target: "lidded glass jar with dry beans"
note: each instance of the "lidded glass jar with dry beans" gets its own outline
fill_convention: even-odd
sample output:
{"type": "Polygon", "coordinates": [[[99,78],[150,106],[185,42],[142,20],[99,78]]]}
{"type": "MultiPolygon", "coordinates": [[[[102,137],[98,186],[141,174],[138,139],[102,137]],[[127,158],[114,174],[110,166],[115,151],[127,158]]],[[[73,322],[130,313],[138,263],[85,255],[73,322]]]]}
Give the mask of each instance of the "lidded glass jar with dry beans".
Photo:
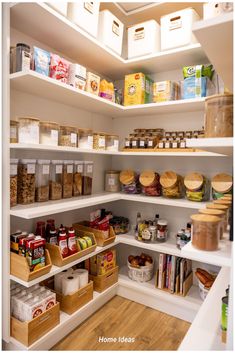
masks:
{"type": "Polygon", "coordinates": [[[219,241],[220,237],[220,225],[221,219],[218,217],[209,215],[199,214],[195,214],[191,216],[193,228],[192,235],[192,245],[199,250],[212,251],[218,250],[219,241]]]}
{"type": "Polygon", "coordinates": [[[26,204],[33,203],[35,200],[35,174],[36,160],[34,159],[22,159],[19,161],[18,170],[17,191],[17,202],[20,204],[26,204]]]}
{"type": "Polygon", "coordinates": [[[160,176],[159,174],[151,170],[146,170],[141,173],[139,179],[142,186],[142,193],[143,193],[148,196],[159,196],[161,195],[161,191],[160,176]]]}
{"type": "Polygon", "coordinates": [[[106,135],[106,149],[110,151],[118,151],[119,149],[119,136],[117,135],[106,135]]]}
{"type": "Polygon", "coordinates": [[[12,120],[10,120],[10,143],[18,143],[18,125],[19,125],[18,121],[12,120]]]}
{"type": "Polygon", "coordinates": [[[222,173],[215,175],[212,179],[211,183],[212,187],[212,196],[214,200],[219,199],[224,196],[224,194],[232,194],[233,181],[232,176],[229,175],[225,173],[222,173]]]}
{"type": "Polygon", "coordinates": [[[33,144],[39,144],[39,119],[32,117],[22,117],[18,118],[19,123],[18,130],[18,142],[20,143],[33,144]]]}
{"type": "Polygon", "coordinates": [[[141,193],[141,186],[139,180],[139,175],[132,170],[122,170],[120,174],[119,179],[122,185],[122,191],[123,191],[128,194],[137,194],[141,193]]]}
{"type": "Polygon", "coordinates": [[[53,160],[51,161],[50,172],[50,185],[49,196],[50,200],[58,200],[62,199],[62,187],[63,167],[63,161],[61,160],[53,160]]]}
{"type": "Polygon", "coordinates": [[[120,190],[120,184],[119,179],[120,171],[112,170],[107,170],[105,174],[105,191],[110,192],[119,192],[120,190]]]}
{"type": "Polygon", "coordinates": [[[64,160],[63,163],[63,178],[62,180],[63,184],[63,188],[62,192],[63,198],[71,198],[73,194],[73,160],[64,160]]]}
{"type": "Polygon", "coordinates": [[[36,202],[44,202],[49,200],[49,189],[50,169],[50,160],[37,160],[36,169],[36,189],[35,198],[36,202]]]}
{"type": "Polygon", "coordinates": [[[90,129],[79,129],[78,132],[78,147],[82,149],[93,149],[93,131],[90,129]]]}
{"type": "Polygon", "coordinates": [[[93,149],[98,150],[105,150],[106,148],[106,134],[101,132],[95,132],[93,135],[93,149]]]}
{"type": "Polygon", "coordinates": [[[81,196],[82,194],[83,177],[84,169],[84,162],[82,161],[74,161],[73,181],[73,196],[81,196]]]}
{"type": "Polygon", "coordinates": [[[42,121],[41,123],[40,121],[40,144],[56,146],[58,146],[59,136],[60,127],[57,123],[53,122],[42,121]]]}
{"type": "Polygon", "coordinates": [[[77,147],[77,141],[78,129],[75,127],[64,126],[60,126],[59,141],[59,145],[62,146],[77,147]]]}
{"type": "Polygon", "coordinates": [[[179,198],[183,197],[184,193],[183,178],[179,175],[172,171],[166,171],[161,175],[160,179],[160,183],[162,187],[162,191],[163,195],[164,196],[168,198],[179,198]]]}
{"type": "Polygon", "coordinates": [[[18,165],[18,159],[10,159],[10,207],[16,206],[17,204],[17,183],[18,165]]]}
{"type": "Polygon", "coordinates": [[[209,199],[210,189],[209,182],[206,177],[199,173],[195,172],[192,172],[185,176],[184,180],[184,184],[186,188],[186,196],[188,200],[202,202],[200,201],[205,201],[209,199]]]}
{"type": "Polygon", "coordinates": [[[84,161],[84,168],[83,185],[83,195],[90,195],[92,194],[92,190],[93,174],[93,161],[84,161]]]}

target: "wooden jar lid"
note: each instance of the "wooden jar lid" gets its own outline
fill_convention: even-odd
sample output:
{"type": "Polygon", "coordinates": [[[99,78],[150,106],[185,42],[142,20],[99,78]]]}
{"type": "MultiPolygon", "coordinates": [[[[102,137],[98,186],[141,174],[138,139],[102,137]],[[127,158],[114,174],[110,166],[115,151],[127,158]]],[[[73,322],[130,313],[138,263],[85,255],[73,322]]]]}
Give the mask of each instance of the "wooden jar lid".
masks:
{"type": "Polygon", "coordinates": [[[233,198],[232,194],[223,194],[225,195],[221,198],[225,200],[225,199],[230,200],[232,200],[232,196],[233,198]]]}
{"type": "Polygon", "coordinates": [[[177,174],[175,172],[171,171],[167,171],[163,173],[160,178],[160,184],[165,188],[170,188],[175,186],[177,182],[177,174]]]}
{"type": "Polygon", "coordinates": [[[200,189],[202,187],[203,183],[203,177],[200,173],[194,172],[193,173],[187,174],[184,179],[184,184],[187,189],[190,190],[194,191],[200,189]]]}
{"type": "Polygon", "coordinates": [[[204,214],[216,216],[221,217],[225,216],[225,212],[221,210],[215,209],[200,209],[198,210],[200,214],[204,214]]]}
{"type": "Polygon", "coordinates": [[[216,175],[212,178],[212,182],[211,183],[214,190],[219,193],[225,193],[231,190],[233,183],[233,181],[232,176],[224,173],[221,173],[216,175]]]}
{"type": "Polygon", "coordinates": [[[219,204],[229,206],[227,207],[231,206],[232,202],[231,200],[227,200],[217,199],[219,200],[214,200],[214,204],[219,204]]]}
{"type": "Polygon", "coordinates": [[[217,204],[209,203],[211,204],[206,204],[206,208],[211,209],[215,209],[227,211],[229,207],[227,205],[217,204]]]}
{"type": "Polygon", "coordinates": [[[140,175],[140,183],[144,186],[146,187],[151,185],[154,182],[155,178],[155,172],[151,170],[145,170],[147,171],[143,171],[140,175]]]}
{"type": "Polygon", "coordinates": [[[221,221],[221,219],[219,217],[211,215],[199,214],[194,214],[193,216],[192,214],[190,218],[194,221],[201,222],[213,223],[217,223],[221,221]]]}
{"type": "Polygon", "coordinates": [[[121,171],[119,178],[120,182],[125,185],[128,185],[134,182],[135,178],[135,172],[132,170],[125,170],[121,171]]]}

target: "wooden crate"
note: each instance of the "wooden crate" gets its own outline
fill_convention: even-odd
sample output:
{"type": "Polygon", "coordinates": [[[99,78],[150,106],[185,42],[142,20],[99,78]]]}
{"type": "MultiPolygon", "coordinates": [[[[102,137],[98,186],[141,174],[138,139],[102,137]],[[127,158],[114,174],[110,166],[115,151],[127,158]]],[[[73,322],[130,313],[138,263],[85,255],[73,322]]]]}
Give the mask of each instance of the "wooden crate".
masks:
{"type": "Polygon", "coordinates": [[[34,319],[26,322],[22,322],[11,316],[11,336],[21,343],[26,346],[30,346],[32,344],[60,323],[60,304],[58,303],[34,319]]]}
{"type": "Polygon", "coordinates": [[[46,248],[49,250],[52,263],[54,265],[61,267],[81,258],[86,255],[95,251],[97,245],[96,240],[96,239],[92,233],[88,231],[84,231],[83,234],[89,236],[92,240],[93,245],[90,247],[86,249],[82,250],[80,250],[76,253],[67,257],[63,258],[61,254],[59,246],[47,243],[46,244],[46,248]]]}
{"type": "Polygon", "coordinates": [[[73,226],[76,232],[79,233],[82,231],[88,231],[93,233],[96,239],[97,245],[102,247],[108,245],[113,242],[115,241],[116,235],[114,231],[112,226],[110,226],[109,236],[110,237],[106,239],[102,231],[89,227],[89,222],[87,221],[83,221],[78,223],[73,224],[73,226]]]}
{"type": "MultiPolygon", "coordinates": [[[[169,293],[174,294],[180,296],[186,296],[188,292],[193,284],[193,272],[191,272],[185,280],[183,284],[183,293],[180,293],[180,276],[178,275],[176,279],[175,292],[173,293],[171,293],[169,289],[167,288],[158,288],[158,275],[159,271],[157,271],[156,276],[156,285],[157,289],[159,289],[165,291],[169,293]]],[[[164,284],[165,280],[166,273],[164,270],[162,277],[163,275],[163,282],[164,284]]]]}
{"type": "Polygon", "coordinates": [[[102,275],[95,276],[93,275],[89,275],[90,281],[91,279],[94,283],[94,290],[98,292],[102,292],[117,282],[118,282],[118,271],[119,267],[117,266],[113,269],[109,270],[106,274],[102,275]]]}
{"type": "Polygon", "coordinates": [[[51,258],[48,250],[46,248],[45,253],[46,266],[31,272],[30,271],[28,263],[26,257],[17,254],[12,252],[10,254],[10,271],[11,275],[13,275],[25,281],[29,282],[50,272],[52,265],[51,258]]]}
{"type": "Polygon", "coordinates": [[[125,148],[122,149],[122,152],[146,152],[146,154],[150,152],[159,152],[164,153],[168,152],[173,153],[184,152],[188,153],[197,152],[203,152],[202,150],[193,148],[162,148],[162,149],[155,147],[157,148],[151,148],[153,149],[148,148],[144,149],[139,148],[135,149],[125,148]]]}

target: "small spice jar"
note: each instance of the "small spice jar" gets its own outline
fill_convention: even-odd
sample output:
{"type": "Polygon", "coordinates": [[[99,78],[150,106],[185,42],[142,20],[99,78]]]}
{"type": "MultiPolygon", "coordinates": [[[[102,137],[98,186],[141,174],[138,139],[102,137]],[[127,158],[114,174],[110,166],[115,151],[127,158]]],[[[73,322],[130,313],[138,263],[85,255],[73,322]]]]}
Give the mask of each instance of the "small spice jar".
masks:
{"type": "Polygon", "coordinates": [[[60,126],[56,123],[55,122],[43,121],[44,122],[40,122],[40,144],[56,146],[58,146],[58,143],[60,126]]]}
{"type": "Polygon", "coordinates": [[[119,136],[117,135],[106,135],[106,150],[113,151],[118,151],[119,149],[119,136]]]}
{"type": "Polygon", "coordinates": [[[10,120],[10,143],[18,143],[18,125],[19,125],[18,121],[12,120],[10,120]]]}
{"type": "Polygon", "coordinates": [[[179,146],[181,148],[186,148],[186,140],[184,139],[180,141],[179,146]]]}
{"type": "Polygon", "coordinates": [[[38,202],[44,202],[49,200],[49,189],[50,169],[50,160],[37,160],[36,169],[36,186],[35,201],[38,202]]]}
{"type": "Polygon", "coordinates": [[[74,161],[73,181],[73,196],[78,196],[82,195],[83,176],[84,170],[84,162],[82,161],[74,161]]]}
{"type": "Polygon", "coordinates": [[[131,140],[131,143],[132,149],[136,149],[139,148],[139,137],[136,135],[134,135],[131,140]]]}
{"type": "Polygon", "coordinates": [[[223,194],[232,194],[233,181],[232,176],[229,175],[224,173],[222,173],[215,175],[212,179],[211,183],[212,187],[212,196],[214,200],[219,199],[225,195],[223,194]]]}
{"type": "Polygon", "coordinates": [[[167,221],[163,219],[159,219],[157,225],[157,229],[156,240],[159,242],[166,242],[168,233],[168,231],[167,227],[168,223],[167,221]]]}
{"type": "Polygon", "coordinates": [[[158,143],[158,148],[161,149],[165,148],[165,144],[167,140],[168,139],[165,138],[161,139],[158,143]]]}
{"type": "Polygon", "coordinates": [[[50,200],[60,200],[62,197],[62,187],[63,165],[63,161],[61,160],[53,160],[51,161],[50,172],[50,183],[49,196],[50,200]]]}
{"type": "Polygon", "coordinates": [[[164,196],[168,198],[179,198],[183,197],[184,192],[183,181],[182,177],[174,172],[172,171],[167,171],[163,173],[160,178],[160,183],[162,187],[163,196],[164,196]]]}
{"type": "Polygon", "coordinates": [[[220,235],[220,225],[221,219],[218,217],[209,215],[199,214],[195,214],[191,216],[193,226],[192,237],[192,245],[199,250],[212,251],[218,250],[219,241],[220,235]]]}
{"type": "Polygon", "coordinates": [[[177,149],[175,148],[179,148],[179,141],[176,139],[172,141],[172,148],[177,149]]]}
{"type": "Polygon", "coordinates": [[[157,140],[156,136],[150,135],[152,136],[148,136],[147,139],[147,147],[145,148],[152,149],[150,148],[155,148],[157,144],[157,140]]]}
{"type": "Polygon", "coordinates": [[[63,198],[71,198],[73,193],[73,161],[71,160],[64,160],[63,163],[63,174],[62,179],[63,187],[62,194],[63,198]]]}
{"type": "Polygon", "coordinates": [[[131,137],[126,137],[125,139],[125,143],[124,148],[128,148],[126,149],[132,148],[131,141],[131,137]]]}
{"type": "Polygon", "coordinates": [[[204,214],[215,216],[219,217],[221,219],[220,236],[220,240],[221,238],[222,240],[224,231],[226,231],[227,227],[227,223],[226,214],[224,211],[216,209],[209,209],[205,208],[207,209],[199,209],[199,213],[204,214]]]}
{"type": "Polygon", "coordinates": [[[39,144],[39,119],[32,117],[21,117],[17,120],[19,121],[18,132],[18,141],[19,143],[30,144],[39,144]]]}
{"type": "Polygon", "coordinates": [[[139,148],[141,149],[145,149],[147,146],[147,138],[146,140],[145,135],[141,135],[139,139],[139,148]]]}
{"type": "Polygon", "coordinates": [[[34,159],[22,159],[19,161],[18,170],[17,191],[17,203],[22,204],[26,204],[33,203],[35,200],[35,172],[36,160],[34,159]]]}
{"type": "Polygon", "coordinates": [[[140,175],[139,181],[142,186],[142,191],[145,195],[150,196],[160,196],[161,194],[161,189],[160,178],[159,174],[151,170],[145,170],[147,171],[143,171],[140,175]]]}
{"type": "Polygon", "coordinates": [[[106,134],[101,132],[102,133],[96,132],[93,135],[93,149],[98,150],[105,150],[106,148],[106,134]]]}
{"type": "Polygon", "coordinates": [[[90,129],[79,129],[78,132],[78,147],[82,149],[93,149],[93,131],[90,129]]]}
{"type": "Polygon", "coordinates": [[[132,170],[122,170],[120,174],[119,179],[122,185],[122,191],[123,191],[128,194],[139,194],[141,191],[141,187],[139,181],[139,176],[132,170]]]}
{"type": "Polygon", "coordinates": [[[165,143],[164,148],[168,149],[172,148],[172,141],[174,141],[169,139],[165,141],[165,143]]]}
{"type": "Polygon", "coordinates": [[[83,185],[83,195],[90,195],[92,194],[92,190],[93,174],[93,162],[91,161],[85,161],[84,164],[84,168],[83,185]]]}
{"type": "Polygon", "coordinates": [[[77,137],[78,129],[75,127],[64,126],[60,126],[59,140],[59,144],[60,146],[64,146],[77,147],[77,137]]]}
{"type": "Polygon", "coordinates": [[[119,192],[120,190],[120,184],[119,179],[120,171],[110,170],[109,170],[105,172],[105,191],[110,192],[119,192]]]}
{"type": "Polygon", "coordinates": [[[10,159],[10,207],[16,206],[17,204],[17,182],[18,164],[18,159],[10,159]]]}
{"type": "Polygon", "coordinates": [[[195,172],[186,175],[184,179],[184,184],[186,188],[186,196],[188,200],[201,202],[209,199],[209,190],[210,192],[209,186],[209,182],[202,174],[195,172]]]}

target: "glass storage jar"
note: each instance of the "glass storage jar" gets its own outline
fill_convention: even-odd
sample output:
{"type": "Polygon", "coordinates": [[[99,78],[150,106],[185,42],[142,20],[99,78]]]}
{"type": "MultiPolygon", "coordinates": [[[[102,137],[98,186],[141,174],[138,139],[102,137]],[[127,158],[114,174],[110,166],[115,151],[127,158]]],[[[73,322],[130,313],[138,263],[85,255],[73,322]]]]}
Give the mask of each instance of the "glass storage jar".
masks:
{"type": "Polygon", "coordinates": [[[123,191],[128,194],[137,194],[141,193],[141,186],[139,180],[139,175],[132,170],[122,170],[120,174],[119,179],[122,185],[122,191],[123,191]]]}
{"type": "Polygon", "coordinates": [[[146,135],[141,135],[139,138],[139,148],[141,149],[145,149],[147,146],[147,140],[145,136],[146,135]]]}
{"type": "Polygon", "coordinates": [[[93,162],[91,161],[84,161],[84,168],[83,185],[83,195],[90,195],[92,194],[92,190],[93,172],[93,162]]]}
{"type": "Polygon", "coordinates": [[[107,170],[105,174],[105,191],[110,192],[119,192],[120,190],[120,184],[119,179],[120,171],[111,170],[107,170]]]}
{"type": "Polygon", "coordinates": [[[101,132],[95,132],[93,135],[93,149],[98,150],[105,150],[106,148],[106,134],[101,132]]]}
{"type": "Polygon", "coordinates": [[[156,147],[157,145],[157,138],[155,136],[151,135],[152,136],[148,136],[147,139],[147,147],[148,149],[152,149],[156,147]]]}
{"type": "Polygon", "coordinates": [[[219,217],[221,220],[220,235],[220,239],[224,238],[223,237],[223,233],[227,230],[227,217],[225,212],[221,210],[215,209],[209,209],[205,208],[207,209],[198,209],[199,213],[204,214],[215,216],[219,217]]]}
{"type": "Polygon", "coordinates": [[[221,219],[218,217],[209,215],[199,214],[195,214],[191,216],[193,228],[192,229],[192,245],[199,250],[212,251],[218,250],[219,241],[220,235],[220,225],[221,219]]]}
{"type": "Polygon", "coordinates": [[[73,181],[73,196],[78,196],[82,195],[83,178],[84,168],[84,162],[82,161],[74,161],[73,181]]]}
{"type": "Polygon", "coordinates": [[[73,194],[73,160],[64,160],[63,163],[63,179],[62,177],[63,187],[62,192],[63,198],[71,198],[73,194]]]}
{"type": "Polygon", "coordinates": [[[50,200],[58,200],[62,199],[62,186],[63,166],[63,161],[61,160],[53,160],[51,161],[50,172],[50,187],[49,194],[50,200]]]}
{"type": "Polygon", "coordinates": [[[148,196],[159,196],[161,195],[161,191],[160,176],[159,174],[151,170],[146,170],[141,173],[139,179],[142,186],[142,193],[143,193],[148,196]]]}
{"type": "Polygon", "coordinates": [[[127,149],[131,148],[131,137],[126,137],[125,140],[125,148],[129,148],[127,149]]]}
{"type": "Polygon", "coordinates": [[[209,203],[210,204],[206,204],[206,208],[209,209],[214,209],[224,211],[226,214],[226,227],[225,225],[226,230],[225,230],[226,232],[228,224],[229,212],[229,207],[227,205],[223,205],[219,204],[209,203]]]}
{"type": "Polygon", "coordinates": [[[43,121],[44,122],[40,122],[40,144],[56,146],[58,146],[58,143],[60,126],[56,123],[55,122],[43,121]]]}
{"type": "Polygon", "coordinates": [[[136,135],[134,135],[131,140],[131,143],[132,149],[136,149],[139,148],[139,137],[136,135]]]}
{"type": "Polygon", "coordinates": [[[35,200],[35,172],[36,160],[34,159],[22,159],[19,161],[18,170],[17,191],[17,202],[20,204],[26,204],[33,203],[35,200]]]}
{"type": "Polygon", "coordinates": [[[93,131],[90,129],[79,129],[78,132],[78,147],[82,149],[93,149],[93,131]]]}
{"type": "Polygon", "coordinates": [[[60,126],[59,141],[59,145],[62,146],[77,147],[77,139],[78,129],[75,127],[64,126],[60,126]]]}
{"type": "Polygon", "coordinates": [[[225,195],[226,194],[231,194],[232,197],[232,193],[233,181],[232,176],[229,175],[225,173],[222,173],[215,175],[212,179],[211,183],[212,187],[212,196],[214,200],[219,199],[225,195]]]}
{"type": "Polygon", "coordinates": [[[16,206],[17,204],[17,183],[18,165],[18,159],[10,159],[10,207],[16,206]]]}
{"type": "Polygon", "coordinates": [[[157,229],[156,240],[159,242],[166,242],[168,234],[168,230],[167,228],[168,224],[167,220],[161,219],[159,219],[157,225],[157,229]]]}
{"type": "Polygon", "coordinates": [[[18,143],[18,125],[19,125],[18,121],[12,120],[10,120],[10,143],[18,143]]]}
{"type": "Polygon", "coordinates": [[[202,202],[200,201],[205,201],[209,199],[210,191],[210,187],[209,182],[206,177],[199,173],[195,172],[187,174],[184,179],[184,183],[186,190],[186,196],[188,200],[202,202]]]}
{"type": "Polygon", "coordinates": [[[49,189],[50,169],[50,160],[37,160],[36,169],[36,184],[35,201],[38,202],[44,202],[49,200],[49,189]]]}
{"type": "Polygon", "coordinates": [[[162,187],[162,191],[163,195],[164,196],[168,198],[179,198],[183,197],[184,194],[183,179],[181,176],[172,171],[166,171],[161,175],[160,179],[160,183],[162,187]]]}
{"type": "Polygon", "coordinates": [[[39,119],[32,117],[21,117],[17,120],[19,121],[18,132],[18,141],[19,143],[30,144],[39,144],[39,119]]]}
{"type": "Polygon", "coordinates": [[[119,149],[119,136],[117,135],[107,135],[106,138],[106,149],[110,151],[118,151],[119,149]]]}

